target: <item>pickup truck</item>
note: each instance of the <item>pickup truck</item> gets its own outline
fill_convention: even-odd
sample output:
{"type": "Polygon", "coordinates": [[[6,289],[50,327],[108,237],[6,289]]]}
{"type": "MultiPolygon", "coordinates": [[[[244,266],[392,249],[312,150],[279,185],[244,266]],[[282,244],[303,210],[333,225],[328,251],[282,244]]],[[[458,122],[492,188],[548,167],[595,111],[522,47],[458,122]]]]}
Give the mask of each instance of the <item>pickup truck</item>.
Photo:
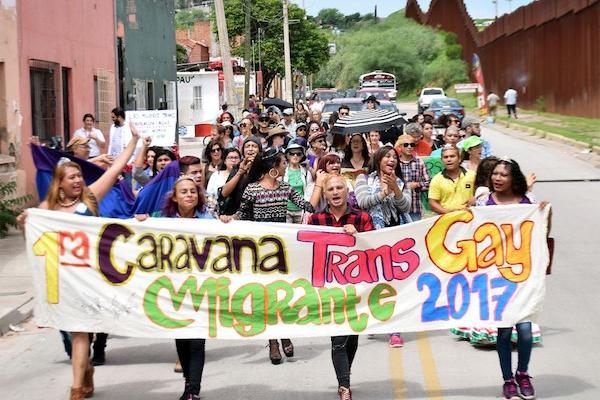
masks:
{"type": "Polygon", "coordinates": [[[444,90],[441,88],[423,88],[417,103],[418,109],[419,114],[424,112],[429,106],[432,100],[438,98],[445,98],[446,96],[444,90]]]}

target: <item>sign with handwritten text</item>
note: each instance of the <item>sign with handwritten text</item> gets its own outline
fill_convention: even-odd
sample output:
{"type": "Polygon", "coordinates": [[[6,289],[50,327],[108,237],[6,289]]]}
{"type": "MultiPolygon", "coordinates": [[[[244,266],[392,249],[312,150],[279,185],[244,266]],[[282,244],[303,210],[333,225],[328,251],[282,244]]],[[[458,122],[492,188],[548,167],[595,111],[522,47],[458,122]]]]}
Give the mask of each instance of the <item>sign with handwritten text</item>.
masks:
{"type": "Polygon", "coordinates": [[[315,226],[235,221],[228,224],[215,220],[152,218],[142,222],[89,217],[37,209],[29,209],[26,232],[36,294],[35,315],[39,325],[70,331],[105,332],[135,337],[240,339],[247,338],[299,337],[419,331],[465,326],[510,326],[519,321],[530,319],[540,310],[544,295],[546,266],[548,262],[546,239],[548,212],[533,205],[478,207],[396,227],[349,236],[337,228],[315,226]]]}
{"type": "Polygon", "coordinates": [[[127,122],[132,121],[142,137],[152,137],[152,146],[170,147],[176,143],[176,138],[175,140],[177,116],[176,110],[144,110],[140,111],[127,111],[126,116],[127,122]]]}

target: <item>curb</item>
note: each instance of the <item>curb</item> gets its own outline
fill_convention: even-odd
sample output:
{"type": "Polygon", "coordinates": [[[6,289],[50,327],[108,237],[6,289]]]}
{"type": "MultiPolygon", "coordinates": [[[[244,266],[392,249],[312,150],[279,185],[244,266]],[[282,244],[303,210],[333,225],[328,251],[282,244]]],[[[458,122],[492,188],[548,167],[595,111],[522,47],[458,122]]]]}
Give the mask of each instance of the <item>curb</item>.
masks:
{"type": "Polygon", "coordinates": [[[599,155],[600,155],[600,146],[593,146],[590,144],[582,142],[556,134],[535,128],[525,126],[505,121],[497,120],[495,124],[504,126],[506,128],[518,130],[527,134],[541,138],[545,138],[550,140],[555,141],[574,147],[584,150],[589,150],[599,155]]]}
{"type": "Polygon", "coordinates": [[[33,307],[34,305],[33,296],[30,294],[17,304],[19,305],[6,314],[0,317],[0,336],[4,335],[10,331],[9,325],[17,325],[30,318],[33,314],[33,307]]]}

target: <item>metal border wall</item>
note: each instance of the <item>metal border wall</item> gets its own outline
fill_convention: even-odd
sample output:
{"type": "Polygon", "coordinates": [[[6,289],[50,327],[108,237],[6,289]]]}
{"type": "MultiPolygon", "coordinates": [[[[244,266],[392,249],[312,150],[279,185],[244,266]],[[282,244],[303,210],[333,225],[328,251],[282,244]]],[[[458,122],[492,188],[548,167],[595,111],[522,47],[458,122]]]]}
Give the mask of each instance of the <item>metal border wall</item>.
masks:
{"type": "Polygon", "coordinates": [[[537,102],[543,101],[546,111],[564,114],[600,118],[600,46],[597,41],[600,36],[600,0],[539,0],[502,17],[483,31],[478,32],[464,5],[463,0],[433,0],[427,13],[422,12],[416,0],[407,0],[406,16],[422,24],[456,33],[463,48],[463,59],[470,65],[472,53],[478,53],[481,61],[487,89],[502,94],[510,85],[519,91],[519,105],[528,108],[534,108],[537,102]]]}

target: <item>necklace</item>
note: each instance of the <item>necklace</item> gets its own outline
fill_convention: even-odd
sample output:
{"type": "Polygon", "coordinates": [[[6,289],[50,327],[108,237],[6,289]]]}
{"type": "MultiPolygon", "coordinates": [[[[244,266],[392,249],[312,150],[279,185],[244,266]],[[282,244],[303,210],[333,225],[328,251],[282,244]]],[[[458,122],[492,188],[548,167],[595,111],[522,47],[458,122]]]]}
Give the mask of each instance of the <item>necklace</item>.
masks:
{"type": "Polygon", "coordinates": [[[64,208],[68,208],[74,205],[80,201],[80,200],[81,199],[77,198],[72,201],[67,203],[62,203],[64,202],[58,201],[58,203],[59,205],[64,208]]]}

